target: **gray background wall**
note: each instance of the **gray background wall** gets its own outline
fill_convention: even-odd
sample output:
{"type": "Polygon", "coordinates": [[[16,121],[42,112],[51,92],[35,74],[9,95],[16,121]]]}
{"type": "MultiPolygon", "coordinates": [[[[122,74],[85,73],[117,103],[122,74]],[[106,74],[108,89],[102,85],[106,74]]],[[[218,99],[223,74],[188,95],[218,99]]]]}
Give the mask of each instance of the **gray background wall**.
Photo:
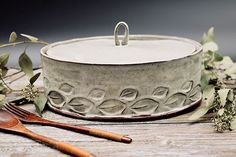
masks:
{"type": "MultiPolygon", "coordinates": [[[[21,0],[15,1],[9,0],[7,1],[2,1],[0,7],[0,43],[6,42],[11,31],[34,35],[46,41],[51,42],[73,38],[100,35],[111,35],[115,24],[121,20],[126,21],[129,25],[131,34],[159,34],[180,36],[194,39],[199,41],[204,31],[207,31],[210,26],[215,27],[217,41],[220,47],[220,52],[225,55],[230,55],[236,60],[236,0],[147,0],[66,0],[62,1],[56,0],[21,0]]],[[[17,58],[24,48],[24,46],[19,46],[14,48],[0,49],[0,53],[5,52],[11,52],[12,56],[10,62],[11,67],[17,65],[17,58]]],[[[33,59],[35,65],[40,64],[40,57],[39,52],[40,46],[29,47],[28,52],[33,59]]]]}

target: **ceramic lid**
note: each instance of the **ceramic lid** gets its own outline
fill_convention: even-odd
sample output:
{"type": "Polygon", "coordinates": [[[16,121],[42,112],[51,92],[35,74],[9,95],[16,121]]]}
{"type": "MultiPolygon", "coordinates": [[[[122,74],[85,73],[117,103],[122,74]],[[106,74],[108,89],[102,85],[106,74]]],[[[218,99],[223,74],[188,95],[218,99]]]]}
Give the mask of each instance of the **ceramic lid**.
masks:
{"type": "Polygon", "coordinates": [[[197,53],[201,51],[201,45],[195,41],[183,38],[174,37],[166,36],[157,36],[139,35],[129,36],[129,32],[127,24],[123,22],[121,22],[116,25],[114,33],[114,37],[110,36],[104,37],[97,37],[80,39],[76,39],[63,42],[59,42],[48,46],[47,51],[44,53],[49,57],[57,60],[73,62],[91,64],[137,64],[153,62],[169,61],[172,60],[186,57],[197,53]],[[125,36],[120,44],[118,36],[118,31],[120,26],[124,26],[125,30],[125,36]]]}

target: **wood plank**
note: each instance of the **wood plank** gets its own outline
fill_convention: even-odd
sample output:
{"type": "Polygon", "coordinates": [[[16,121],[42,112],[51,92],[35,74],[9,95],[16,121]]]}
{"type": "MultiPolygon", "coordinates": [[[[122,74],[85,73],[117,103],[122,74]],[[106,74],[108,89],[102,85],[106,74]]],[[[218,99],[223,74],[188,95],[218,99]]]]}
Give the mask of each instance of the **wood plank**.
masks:
{"type": "MultiPolygon", "coordinates": [[[[161,156],[165,157],[170,156],[191,156],[198,157],[202,156],[219,157],[235,156],[236,150],[236,132],[231,132],[223,134],[213,132],[211,125],[205,123],[193,124],[195,125],[183,124],[149,124],[125,125],[95,125],[92,127],[106,130],[130,134],[134,141],[130,144],[126,144],[114,142],[98,138],[96,138],[50,127],[42,127],[31,125],[27,125],[29,129],[31,129],[38,133],[70,143],[75,146],[85,149],[93,153],[97,154],[98,157],[110,156],[114,157],[122,156],[126,157],[133,156],[161,156]]],[[[20,154],[23,157],[29,157],[37,155],[37,157],[52,156],[54,155],[59,156],[64,156],[63,154],[40,144],[24,138],[7,134],[0,133],[0,148],[1,156],[14,156],[14,153],[20,154]]]]}

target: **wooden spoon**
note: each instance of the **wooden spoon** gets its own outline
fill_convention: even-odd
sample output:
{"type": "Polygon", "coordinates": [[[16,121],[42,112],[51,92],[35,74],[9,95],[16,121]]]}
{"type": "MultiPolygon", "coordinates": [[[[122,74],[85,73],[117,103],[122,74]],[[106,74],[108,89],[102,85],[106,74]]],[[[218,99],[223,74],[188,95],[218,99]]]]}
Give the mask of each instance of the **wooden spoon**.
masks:
{"type": "Polygon", "coordinates": [[[0,130],[8,131],[19,134],[44,143],[61,151],[74,156],[81,157],[96,157],[88,152],[78,148],[76,148],[68,144],[55,140],[51,138],[46,137],[35,133],[31,131],[24,127],[22,123],[12,114],[4,110],[0,109],[0,130]]]}

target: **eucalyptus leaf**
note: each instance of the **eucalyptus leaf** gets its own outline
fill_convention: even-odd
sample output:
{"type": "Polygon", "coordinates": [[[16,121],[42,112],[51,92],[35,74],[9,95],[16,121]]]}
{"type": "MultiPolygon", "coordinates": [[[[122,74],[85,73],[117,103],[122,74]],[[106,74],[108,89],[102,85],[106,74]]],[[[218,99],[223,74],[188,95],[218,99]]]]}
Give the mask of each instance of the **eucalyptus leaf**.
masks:
{"type": "Polygon", "coordinates": [[[229,68],[234,64],[232,60],[229,56],[224,56],[222,60],[218,62],[215,62],[215,64],[216,68],[224,70],[229,68]]]}
{"type": "Polygon", "coordinates": [[[6,95],[8,91],[8,90],[1,82],[0,85],[0,94],[2,94],[6,95]]]}
{"type": "Polygon", "coordinates": [[[42,116],[42,111],[44,110],[47,100],[47,98],[44,93],[40,93],[36,98],[35,96],[34,103],[34,104],[36,108],[37,113],[41,116],[42,116]]]}
{"type": "Polygon", "coordinates": [[[203,101],[204,101],[206,106],[209,107],[211,107],[213,104],[214,99],[215,95],[215,87],[212,85],[208,85],[203,91],[203,101]]]}
{"type": "Polygon", "coordinates": [[[235,79],[236,71],[236,63],[234,63],[230,68],[226,69],[224,73],[229,76],[230,76],[234,79],[235,79]]]}
{"type": "Polygon", "coordinates": [[[200,118],[208,112],[210,108],[205,106],[203,107],[198,108],[200,109],[196,109],[198,110],[194,112],[188,119],[192,121],[198,120],[200,118]]]}
{"type": "Polygon", "coordinates": [[[33,42],[37,42],[38,40],[38,38],[30,35],[25,34],[21,34],[21,36],[28,38],[29,40],[33,42]]]}
{"type": "Polygon", "coordinates": [[[0,95],[0,101],[3,101],[5,99],[5,95],[1,94],[0,95]]]}
{"type": "Polygon", "coordinates": [[[3,53],[0,57],[0,67],[4,67],[7,63],[9,58],[9,53],[3,53]]]}
{"type": "Polygon", "coordinates": [[[5,97],[5,95],[1,94],[0,95],[0,108],[4,106],[6,102],[5,97]]]}
{"type": "Polygon", "coordinates": [[[214,27],[212,27],[208,30],[207,34],[208,38],[212,40],[214,40],[214,27]]]}
{"type": "Polygon", "coordinates": [[[9,37],[9,41],[10,43],[15,42],[17,38],[17,34],[14,32],[12,32],[9,37]]]}
{"type": "Polygon", "coordinates": [[[204,90],[209,83],[210,79],[209,75],[208,75],[204,72],[202,72],[201,77],[201,88],[204,90]]]}
{"type": "Polygon", "coordinates": [[[8,72],[8,68],[6,67],[2,67],[1,71],[2,75],[2,77],[6,76],[7,72],[8,72]]]}
{"type": "Polygon", "coordinates": [[[19,65],[26,75],[30,78],[34,77],[33,76],[33,67],[32,62],[31,60],[25,52],[24,52],[20,55],[19,60],[19,65]]]}
{"type": "Polygon", "coordinates": [[[231,102],[233,102],[234,98],[234,94],[232,88],[228,93],[227,100],[231,102]]]}
{"type": "Polygon", "coordinates": [[[231,124],[230,129],[235,130],[236,128],[236,117],[234,117],[230,124],[231,124]]]}
{"type": "Polygon", "coordinates": [[[224,107],[227,101],[227,97],[230,90],[231,89],[220,89],[219,91],[218,89],[218,93],[220,98],[220,104],[223,108],[224,107]]]}
{"type": "Polygon", "coordinates": [[[219,54],[216,52],[214,54],[214,61],[218,62],[223,60],[223,57],[219,54]]]}
{"type": "Polygon", "coordinates": [[[36,80],[37,80],[41,73],[40,72],[36,74],[32,77],[31,77],[29,81],[31,82],[29,83],[33,85],[36,80]]]}
{"type": "Polygon", "coordinates": [[[222,108],[218,110],[217,114],[220,116],[222,116],[223,115],[225,110],[223,109],[225,108],[222,108]]]}
{"type": "Polygon", "coordinates": [[[202,44],[203,44],[207,42],[208,42],[208,37],[206,33],[204,33],[202,37],[201,45],[202,44]]]}
{"type": "Polygon", "coordinates": [[[211,51],[214,52],[219,50],[217,49],[219,49],[217,44],[213,41],[209,42],[208,42],[202,45],[203,49],[203,53],[206,52],[211,51]]]}
{"type": "Polygon", "coordinates": [[[202,40],[201,43],[203,44],[209,42],[214,41],[214,27],[211,27],[208,31],[208,32],[203,34],[202,40]]]}
{"type": "Polygon", "coordinates": [[[1,83],[0,84],[0,94],[1,92],[1,91],[5,89],[4,85],[1,83]]]}

